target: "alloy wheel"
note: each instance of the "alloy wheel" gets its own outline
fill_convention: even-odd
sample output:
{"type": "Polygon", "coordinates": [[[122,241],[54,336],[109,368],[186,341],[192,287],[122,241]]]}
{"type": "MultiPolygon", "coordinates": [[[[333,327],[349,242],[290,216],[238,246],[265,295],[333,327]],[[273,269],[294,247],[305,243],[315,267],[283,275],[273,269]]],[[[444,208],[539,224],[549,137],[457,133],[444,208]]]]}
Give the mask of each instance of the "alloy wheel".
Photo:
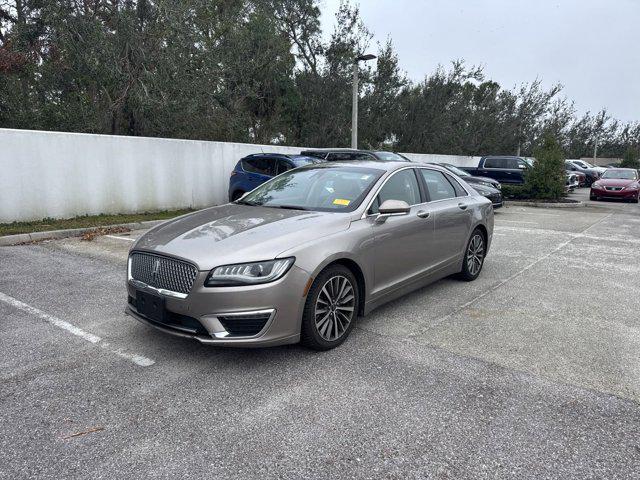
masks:
{"type": "Polygon", "coordinates": [[[325,340],[330,341],[334,341],[342,337],[349,326],[355,314],[355,294],[354,287],[347,277],[340,275],[336,275],[326,281],[321,290],[316,301],[314,315],[315,323],[315,327],[319,335],[325,340]]]}
{"type": "Polygon", "coordinates": [[[471,239],[467,252],[467,266],[469,273],[473,276],[477,275],[481,269],[485,251],[484,240],[481,234],[477,233],[471,239]]]}

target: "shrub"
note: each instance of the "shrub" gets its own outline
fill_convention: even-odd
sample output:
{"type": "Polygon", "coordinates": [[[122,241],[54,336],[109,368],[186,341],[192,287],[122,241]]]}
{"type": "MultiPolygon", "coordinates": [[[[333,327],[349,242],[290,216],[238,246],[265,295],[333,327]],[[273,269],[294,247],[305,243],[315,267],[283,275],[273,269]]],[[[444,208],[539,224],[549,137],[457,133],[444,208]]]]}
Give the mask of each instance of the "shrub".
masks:
{"type": "Polygon", "coordinates": [[[537,199],[558,200],[565,195],[565,185],[566,181],[565,176],[564,155],[563,151],[555,137],[548,133],[543,136],[541,145],[534,150],[535,161],[532,168],[525,175],[524,193],[530,198],[537,199]]]}
{"type": "Polygon", "coordinates": [[[629,168],[640,169],[640,153],[636,147],[628,147],[624,154],[623,159],[619,167],[629,168]]]}

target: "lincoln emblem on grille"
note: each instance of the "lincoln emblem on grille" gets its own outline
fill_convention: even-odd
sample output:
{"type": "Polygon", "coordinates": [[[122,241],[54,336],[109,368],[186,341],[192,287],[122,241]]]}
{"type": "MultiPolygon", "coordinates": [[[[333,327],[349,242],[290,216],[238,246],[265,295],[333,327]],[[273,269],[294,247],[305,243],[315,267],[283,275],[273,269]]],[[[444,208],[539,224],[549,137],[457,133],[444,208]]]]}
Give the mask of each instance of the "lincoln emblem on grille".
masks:
{"type": "Polygon", "coordinates": [[[154,261],[151,273],[151,276],[154,283],[156,283],[157,276],[159,272],[160,264],[160,260],[156,259],[154,261]]]}

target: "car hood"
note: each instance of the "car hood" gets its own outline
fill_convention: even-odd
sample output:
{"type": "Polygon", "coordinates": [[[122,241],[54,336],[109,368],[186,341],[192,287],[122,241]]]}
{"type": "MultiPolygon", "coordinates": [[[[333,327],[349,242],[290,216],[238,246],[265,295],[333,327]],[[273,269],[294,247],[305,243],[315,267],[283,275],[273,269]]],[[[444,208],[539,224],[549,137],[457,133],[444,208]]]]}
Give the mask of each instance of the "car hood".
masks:
{"type": "Polygon", "coordinates": [[[478,183],[482,182],[487,183],[494,185],[498,184],[500,183],[496,180],[488,177],[476,176],[473,176],[469,177],[461,177],[464,179],[468,182],[471,183],[478,183]]]}
{"type": "Polygon", "coordinates": [[[142,236],[134,245],[132,249],[146,251],[173,256],[192,261],[202,270],[210,270],[218,265],[266,260],[276,258],[279,254],[296,246],[349,228],[350,218],[349,214],[339,213],[303,211],[231,204],[204,209],[166,222],[154,228],[142,236]]]}
{"type": "Polygon", "coordinates": [[[628,179],[604,179],[600,178],[602,179],[596,180],[599,185],[615,187],[623,187],[636,182],[636,180],[628,179]]]}

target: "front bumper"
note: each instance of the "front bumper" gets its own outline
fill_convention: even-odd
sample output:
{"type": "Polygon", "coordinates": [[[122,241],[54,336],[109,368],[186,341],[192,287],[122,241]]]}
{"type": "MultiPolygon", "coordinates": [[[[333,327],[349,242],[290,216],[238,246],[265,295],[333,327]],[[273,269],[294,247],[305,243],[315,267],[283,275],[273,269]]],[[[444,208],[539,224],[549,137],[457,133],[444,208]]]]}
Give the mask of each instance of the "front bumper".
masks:
{"type": "Polygon", "coordinates": [[[163,295],[167,317],[171,321],[163,322],[155,321],[141,314],[137,309],[136,298],[138,290],[157,295],[157,291],[132,285],[129,281],[127,285],[129,299],[125,313],[157,329],[177,336],[191,338],[205,344],[246,347],[253,346],[270,346],[297,343],[300,337],[300,326],[305,300],[305,288],[310,278],[307,272],[294,265],[284,277],[274,282],[261,285],[234,287],[203,287],[208,272],[199,272],[191,292],[184,298],[163,295]],[[245,321],[250,315],[269,316],[260,330],[250,334],[236,333],[242,330],[242,326],[236,329],[233,323],[235,318],[245,321]]]}
{"type": "Polygon", "coordinates": [[[594,197],[616,199],[634,199],[638,198],[639,192],[638,190],[608,190],[604,188],[600,189],[596,189],[592,187],[590,192],[590,196],[594,197]]]}

